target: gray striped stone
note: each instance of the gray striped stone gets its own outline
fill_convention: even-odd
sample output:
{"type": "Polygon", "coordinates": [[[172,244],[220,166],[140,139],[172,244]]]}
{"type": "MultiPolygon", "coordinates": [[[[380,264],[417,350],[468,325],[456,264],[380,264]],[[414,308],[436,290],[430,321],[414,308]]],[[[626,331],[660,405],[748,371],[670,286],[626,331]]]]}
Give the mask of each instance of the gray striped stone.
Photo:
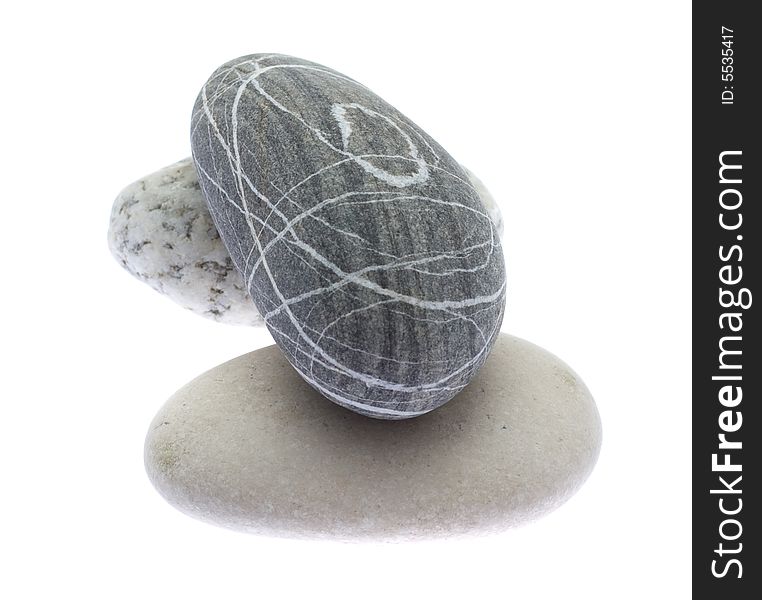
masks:
{"type": "Polygon", "coordinates": [[[367,416],[400,420],[425,413],[448,401],[468,384],[487,358],[498,333],[503,316],[506,284],[499,234],[466,173],[448,153],[416,125],[360,83],[321,65],[282,55],[252,55],[233,60],[216,70],[200,91],[193,113],[191,129],[192,153],[202,189],[218,231],[277,345],[305,380],[330,400],[367,416]]]}

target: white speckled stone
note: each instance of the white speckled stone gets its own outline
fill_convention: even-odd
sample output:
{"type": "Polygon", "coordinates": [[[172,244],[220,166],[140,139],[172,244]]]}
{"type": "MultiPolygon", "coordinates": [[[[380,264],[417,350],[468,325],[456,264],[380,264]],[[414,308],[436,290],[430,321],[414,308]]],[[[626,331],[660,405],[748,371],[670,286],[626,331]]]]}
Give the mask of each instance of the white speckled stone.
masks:
{"type": "Polygon", "coordinates": [[[595,465],[601,442],[601,427],[597,407],[581,379],[557,357],[530,343],[502,333],[483,369],[455,400],[419,418],[400,421],[377,421],[346,410],[324,399],[298,376],[275,345],[238,357],[207,372],[180,389],[159,412],[150,427],[145,446],[145,465],[151,481],[168,502],[195,518],[232,529],[270,536],[317,539],[391,541],[436,538],[499,532],[532,521],[560,506],[581,487],[595,465]]]}
{"type": "MultiPolygon", "coordinates": [[[[129,272],[178,304],[202,316],[227,324],[260,326],[263,322],[213,223],[198,183],[197,174],[189,157],[145,177],[127,187],[117,196],[112,209],[108,235],[109,248],[118,262],[129,272]]],[[[481,181],[472,173],[464,168],[481,198],[499,233],[503,231],[502,215],[494,198],[481,181]]]]}
{"type": "Polygon", "coordinates": [[[262,325],[262,320],[247,292],[239,274],[221,240],[206,206],[192,162],[188,158],[137,181],[126,188],[118,195],[113,206],[108,234],[109,248],[116,259],[128,272],[187,309],[217,321],[245,325],[262,325]]]}

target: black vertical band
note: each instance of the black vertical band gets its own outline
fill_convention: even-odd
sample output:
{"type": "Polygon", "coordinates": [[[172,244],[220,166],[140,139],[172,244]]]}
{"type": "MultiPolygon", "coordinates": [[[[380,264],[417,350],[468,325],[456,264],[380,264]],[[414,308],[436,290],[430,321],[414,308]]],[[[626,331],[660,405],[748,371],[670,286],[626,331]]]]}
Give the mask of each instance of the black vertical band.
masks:
{"type": "Polygon", "coordinates": [[[762,440],[761,406],[762,402],[762,375],[760,315],[762,308],[762,260],[760,256],[762,185],[762,98],[759,81],[762,76],[762,26],[754,16],[755,3],[716,1],[712,3],[694,3],[693,30],[693,528],[693,596],[735,599],[762,598],[762,537],[759,530],[762,440]]]}

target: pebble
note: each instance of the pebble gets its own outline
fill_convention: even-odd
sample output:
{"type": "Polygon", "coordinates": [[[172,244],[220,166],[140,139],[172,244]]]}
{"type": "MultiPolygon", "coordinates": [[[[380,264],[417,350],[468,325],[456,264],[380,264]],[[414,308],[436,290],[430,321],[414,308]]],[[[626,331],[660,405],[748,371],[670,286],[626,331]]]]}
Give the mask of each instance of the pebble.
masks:
{"type": "Polygon", "coordinates": [[[367,418],[327,402],[297,375],[275,345],[255,351],[211,369],[183,387],[161,408],[150,427],[145,444],[145,465],[152,484],[171,505],[197,519],[240,531],[269,536],[309,539],[388,541],[445,538],[501,532],[532,521],[559,507],[579,489],[595,466],[601,443],[601,425],[595,402],[581,379],[563,361],[537,346],[503,332],[483,369],[455,400],[419,418],[401,421],[381,421],[367,418]]]}
{"type": "Polygon", "coordinates": [[[185,159],[137,181],[127,187],[117,196],[112,209],[108,233],[108,246],[115,259],[132,275],[183,307],[216,321],[239,325],[262,325],[262,319],[252,302],[240,275],[222,242],[206,206],[191,159],[185,159]]]}
{"type": "Polygon", "coordinates": [[[330,400],[365,415],[381,419],[404,419],[424,414],[448,401],[467,385],[485,361],[497,337],[504,314],[506,283],[504,261],[498,232],[465,171],[435,140],[365,86],[327,67],[288,56],[261,53],[232,60],[215,71],[200,91],[192,116],[190,144],[201,187],[218,231],[277,345],[304,379],[330,400]]]}

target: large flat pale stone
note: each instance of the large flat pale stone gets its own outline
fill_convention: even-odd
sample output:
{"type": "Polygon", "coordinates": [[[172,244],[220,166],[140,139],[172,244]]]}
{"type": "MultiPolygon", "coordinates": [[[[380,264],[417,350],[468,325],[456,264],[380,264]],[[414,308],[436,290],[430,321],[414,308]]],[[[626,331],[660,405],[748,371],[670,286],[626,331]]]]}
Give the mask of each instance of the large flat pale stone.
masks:
{"type": "Polygon", "coordinates": [[[526,341],[501,333],[493,351],[477,377],[453,401],[426,415],[403,421],[379,421],[348,411],[326,400],[301,379],[274,345],[237,358],[208,371],[179,390],[158,413],[150,427],[145,446],[145,464],[152,483],[171,504],[193,517],[229,528],[270,536],[354,540],[405,540],[498,532],[536,519],[561,505],[583,484],[596,462],[601,442],[601,427],[597,407],[582,380],[557,357],[526,341]]]}

